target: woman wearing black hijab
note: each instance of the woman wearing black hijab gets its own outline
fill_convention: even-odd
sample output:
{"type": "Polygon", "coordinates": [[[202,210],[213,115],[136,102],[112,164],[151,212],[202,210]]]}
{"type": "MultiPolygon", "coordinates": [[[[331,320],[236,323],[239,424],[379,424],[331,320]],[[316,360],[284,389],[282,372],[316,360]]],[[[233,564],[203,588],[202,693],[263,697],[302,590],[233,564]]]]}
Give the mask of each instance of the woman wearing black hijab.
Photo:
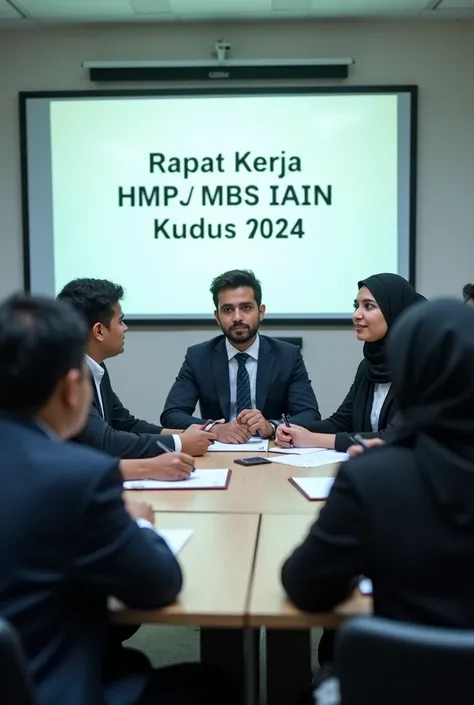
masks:
{"type": "Polygon", "coordinates": [[[420,304],[404,315],[389,338],[388,353],[394,395],[403,417],[397,436],[391,443],[366,452],[342,465],[326,503],[307,537],[282,567],[282,582],[291,600],[301,609],[312,612],[328,611],[346,598],[355,576],[365,575],[373,581],[374,614],[396,620],[462,629],[474,629],[474,338],[474,311],[455,300],[420,304]]]}
{"type": "Polygon", "coordinates": [[[276,435],[276,443],[282,447],[319,447],[345,451],[353,442],[348,434],[359,433],[365,438],[380,438],[385,440],[395,432],[399,421],[396,415],[398,410],[391,389],[391,376],[386,355],[386,344],[387,334],[401,313],[413,304],[425,300],[404,278],[395,274],[386,273],[371,276],[358,283],[358,294],[354,304],[353,320],[357,338],[364,342],[364,358],[358,369],[353,383],[345,399],[337,411],[327,419],[317,422],[308,430],[299,426],[279,426],[276,435]]]}

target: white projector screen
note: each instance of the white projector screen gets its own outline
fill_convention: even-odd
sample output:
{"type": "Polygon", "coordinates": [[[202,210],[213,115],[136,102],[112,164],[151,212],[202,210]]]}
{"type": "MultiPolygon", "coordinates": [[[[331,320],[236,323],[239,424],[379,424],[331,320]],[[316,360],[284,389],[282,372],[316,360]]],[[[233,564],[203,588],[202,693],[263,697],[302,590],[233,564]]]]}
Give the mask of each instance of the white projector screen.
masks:
{"type": "Polygon", "coordinates": [[[21,94],[26,289],[36,293],[55,295],[67,281],[79,277],[106,278],[125,286],[124,308],[128,321],[208,321],[214,309],[208,287],[215,276],[229,269],[252,269],[261,281],[268,318],[277,321],[341,322],[349,316],[359,280],[381,271],[396,272],[412,280],[415,230],[415,185],[416,87],[349,88],[345,89],[240,89],[218,90],[21,94]]]}

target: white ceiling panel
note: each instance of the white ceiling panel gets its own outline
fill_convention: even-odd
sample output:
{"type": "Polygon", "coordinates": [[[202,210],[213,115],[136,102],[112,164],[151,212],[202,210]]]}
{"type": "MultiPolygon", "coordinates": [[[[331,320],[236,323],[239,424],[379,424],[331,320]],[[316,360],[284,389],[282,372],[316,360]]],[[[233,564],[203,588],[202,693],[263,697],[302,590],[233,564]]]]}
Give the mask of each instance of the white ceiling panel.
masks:
{"type": "Polygon", "coordinates": [[[263,16],[271,13],[271,0],[170,0],[174,13],[180,16],[190,16],[221,17],[246,16],[251,18],[253,16],[263,16]]]}
{"type": "Polygon", "coordinates": [[[281,13],[290,16],[305,15],[331,17],[346,16],[368,16],[399,13],[418,13],[425,9],[428,0],[260,0],[170,0],[174,14],[183,17],[189,16],[200,17],[226,17],[230,18],[239,16],[256,17],[270,17],[281,13]]]}
{"type": "Polygon", "coordinates": [[[171,6],[171,0],[130,0],[130,4],[134,12],[139,15],[150,15],[171,14],[172,11],[171,6]]]}
{"type": "Polygon", "coordinates": [[[427,0],[311,0],[311,11],[327,14],[333,13],[337,15],[343,14],[347,16],[352,14],[357,15],[363,15],[390,14],[412,12],[416,13],[424,10],[427,4],[427,0]]]}
{"type": "Polygon", "coordinates": [[[444,19],[470,16],[474,9],[474,0],[442,0],[436,7],[435,0],[12,0],[13,6],[5,0],[0,0],[0,21],[13,19],[21,20],[21,13],[37,23],[60,22],[126,22],[167,21],[244,20],[298,18],[392,18],[428,17],[444,19]]]}
{"type": "Polygon", "coordinates": [[[436,11],[443,10],[473,9],[474,11],[474,0],[442,0],[442,2],[437,6],[436,11]]]}
{"type": "Polygon", "coordinates": [[[50,20],[81,20],[120,19],[133,19],[134,13],[129,0],[15,0],[15,4],[33,19],[50,20]]]}
{"type": "Polygon", "coordinates": [[[18,12],[8,3],[3,0],[0,0],[0,21],[7,20],[17,20],[22,19],[22,15],[18,12]]]}

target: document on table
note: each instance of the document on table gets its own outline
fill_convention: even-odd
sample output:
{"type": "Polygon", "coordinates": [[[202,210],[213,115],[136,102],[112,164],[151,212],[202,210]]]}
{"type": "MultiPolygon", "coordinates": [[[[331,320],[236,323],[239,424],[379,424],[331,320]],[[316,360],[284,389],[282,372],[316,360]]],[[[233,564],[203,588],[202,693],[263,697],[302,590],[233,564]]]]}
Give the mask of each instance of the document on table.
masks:
{"type": "Polygon", "coordinates": [[[160,529],[155,532],[165,540],[172,553],[176,556],[190,539],[195,531],[188,529],[160,529]]]}
{"type": "MultiPolygon", "coordinates": [[[[155,529],[155,532],[164,539],[174,556],[177,556],[185,545],[191,538],[194,533],[194,531],[190,529],[163,529],[159,530],[155,529]]],[[[119,611],[126,608],[126,605],[115,597],[111,596],[108,599],[108,609],[112,611],[119,611]]]]}
{"type": "Polygon", "coordinates": [[[311,501],[322,500],[327,498],[334,482],[335,477],[293,477],[288,479],[295,487],[311,501]]]}
{"type": "Polygon", "coordinates": [[[295,467],[299,467],[310,468],[335,463],[345,462],[350,456],[346,453],[342,453],[331,450],[322,450],[311,454],[299,455],[290,455],[270,457],[269,459],[273,462],[295,467]]]}
{"type": "Polygon", "coordinates": [[[209,446],[208,452],[268,452],[269,440],[254,437],[249,439],[247,442],[239,444],[224,443],[222,442],[216,441],[209,446]]]}
{"type": "Polygon", "coordinates": [[[130,490],[145,490],[149,489],[158,490],[177,490],[181,489],[185,490],[206,489],[227,489],[230,479],[231,469],[207,469],[209,470],[196,469],[189,477],[188,479],[176,481],[168,481],[148,479],[125,481],[124,488],[130,490]]]}
{"type": "Polygon", "coordinates": [[[310,447],[312,448],[296,448],[292,447],[290,448],[286,448],[272,447],[269,452],[273,453],[293,455],[311,455],[315,454],[319,452],[323,452],[328,449],[310,447]]]}

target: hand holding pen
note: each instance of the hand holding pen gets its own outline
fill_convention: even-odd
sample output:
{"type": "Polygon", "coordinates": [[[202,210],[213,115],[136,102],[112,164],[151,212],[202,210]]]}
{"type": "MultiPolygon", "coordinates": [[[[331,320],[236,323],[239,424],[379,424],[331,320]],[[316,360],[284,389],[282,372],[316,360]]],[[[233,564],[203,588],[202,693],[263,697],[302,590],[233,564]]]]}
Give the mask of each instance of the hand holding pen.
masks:
{"type": "MultiPolygon", "coordinates": [[[[286,427],[289,428],[290,428],[289,418],[287,414],[283,412],[282,416],[282,420],[286,427]]],[[[293,442],[291,439],[289,442],[289,446],[290,448],[293,447],[293,442]]]]}

